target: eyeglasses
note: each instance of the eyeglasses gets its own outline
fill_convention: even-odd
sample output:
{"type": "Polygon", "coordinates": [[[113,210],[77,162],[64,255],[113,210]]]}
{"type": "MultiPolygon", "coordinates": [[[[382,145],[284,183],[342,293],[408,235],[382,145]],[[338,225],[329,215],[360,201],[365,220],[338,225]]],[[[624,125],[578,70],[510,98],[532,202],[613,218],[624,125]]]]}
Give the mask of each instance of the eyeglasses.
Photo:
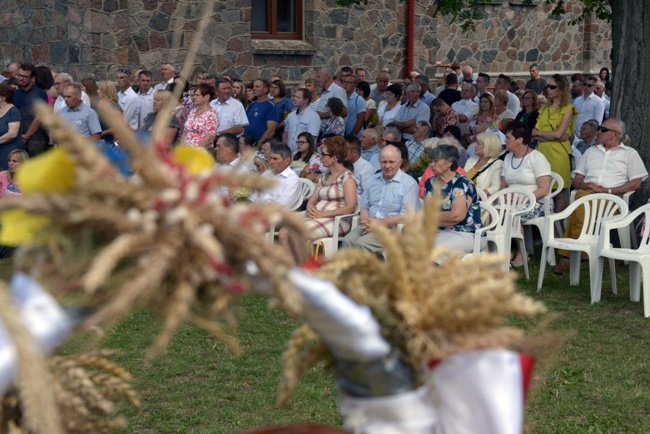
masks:
{"type": "Polygon", "coordinates": [[[393,145],[397,145],[401,144],[401,141],[397,141],[382,139],[383,142],[389,144],[393,145]]]}
{"type": "Polygon", "coordinates": [[[594,85],[595,84],[589,83],[585,85],[588,87],[594,87],[594,85]]]}
{"type": "Polygon", "coordinates": [[[557,89],[558,86],[554,85],[548,85],[548,89],[553,90],[557,89]]]}
{"type": "Polygon", "coordinates": [[[347,84],[356,84],[356,81],[353,81],[343,80],[342,83],[347,84]]]}
{"type": "Polygon", "coordinates": [[[120,73],[125,74],[131,76],[132,74],[130,70],[129,69],[121,68],[117,70],[117,73],[120,73]]]}
{"type": "Polygon", "coordinates": [[[611,129],[603,126],[599,126],[598,129],[599,131],[603,133],[610,132],[610,131],[613,132],[620,134],[620,132],[616,130],[611,129]]]}
{"type": "Polygon", "coordinates": [[[54,83],[54,87],[57,87],[65,83],[68,83],[68,81],[63,81],[59,82],[56,82],[54,83]]]}
{"type": "Polygon", "coordinates": [[[333,157],[334,155],[323,151],[322,153],[321,151],[321,156],[324,157],[333,157]]]}

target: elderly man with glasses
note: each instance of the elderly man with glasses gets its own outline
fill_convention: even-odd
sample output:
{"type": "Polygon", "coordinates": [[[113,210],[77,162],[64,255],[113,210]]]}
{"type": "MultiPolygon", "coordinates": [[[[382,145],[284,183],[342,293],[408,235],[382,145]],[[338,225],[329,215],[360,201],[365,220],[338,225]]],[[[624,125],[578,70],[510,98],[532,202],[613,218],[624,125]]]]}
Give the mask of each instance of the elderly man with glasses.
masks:
{"type": "MultiPolygon", "coordinates": [[[[625,124],[621,119],[611,118],[598,127],[596,138],[597,145],[588,148],[576,169],[573,185],[578,191],[575,199],[596,193],[605,193],[619,195],[638,190],[644,180],[648,177],[648,173],[637,151],[629,146],[630,138],[625,134],[626,130],[625,124]]],[[[564,234],[565,238],[578,238],[584,222],[584,207],[579,207],[570,217],[564,234]]],[[[562,274],[569,269],[568,251],[558,250],[558,254],[565,257],[552,269],[555,274],[562,274]]]]}
{"type": "MultiPolygon", "coordinates": [[[[74,83],[74,81],[71,75],[64,72],[59,72],[54,80],[54,87],[57,92],[58,96],[54,103],[53,108],[54,112],[58,112],[67,107],[63,94],[64,89],[68,86],[74,83]]],[[[87,94],[82,89],[81,94],[81,100],[85,105],[90,106],[91,104],[90,100],[87,94]]]]}

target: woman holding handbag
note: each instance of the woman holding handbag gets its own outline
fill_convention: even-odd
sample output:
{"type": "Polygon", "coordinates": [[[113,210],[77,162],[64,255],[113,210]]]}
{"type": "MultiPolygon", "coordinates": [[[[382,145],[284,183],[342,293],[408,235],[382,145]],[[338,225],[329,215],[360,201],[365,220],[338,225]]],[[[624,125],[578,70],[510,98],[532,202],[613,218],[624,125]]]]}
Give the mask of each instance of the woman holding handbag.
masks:
{"type": "Polygon", "coordinates": [[[554,211],[559,213],[568,206],[568,188],[571,184],[572,159],[571,146],[569,142],[569,134],[574,128],[574,120],[577,114],[577,110],[570,102],[570,89],[568,79],[556,73],[548,83],[548,105],[543,106],[539,111],[536,127],[532,132],[533,139],[538,141],[537,150],[545,156],[551,166],[551,170],[561,175],[566,187],[565,191],[555,197],[554,211]]]}
{"type": "Polygon", "coordinates": [[[496,134],[488,132],[477,134],[477,140],[475,150],[477,158],[472,158],[468,160],[465,166],[465,170],[469,179],[474,183],[476,187],[484,192],[488,197],[495,193],[501,189],[501,174],[503,166],[503,161],[498,158],[502,150],[502,146],[499,138],[496,134]]]}

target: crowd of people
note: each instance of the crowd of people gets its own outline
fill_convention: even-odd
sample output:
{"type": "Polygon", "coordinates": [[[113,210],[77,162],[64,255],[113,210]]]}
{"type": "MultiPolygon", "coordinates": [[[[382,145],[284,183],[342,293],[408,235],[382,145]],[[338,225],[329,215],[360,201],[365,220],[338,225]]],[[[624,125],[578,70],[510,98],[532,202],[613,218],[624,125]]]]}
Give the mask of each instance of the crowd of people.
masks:
{"type": "MultiPolygon", "coordinates": [[[[105,148],[119,147],[120,137],[97,112],[99,101],[108,101],[134,131],[150,135],[157,121],[166,122],[163,151],[179,145],[200,148],[216,156],[217,167],[253,172],[277,181],[276,187],[265,194],[255,194],[246,200],[275,202],[293,209],[298,208],[299,178],[305,178],[317,184],[314,193],[301,204],[313,239],[331,236],[334,217],[360,210],[360,225],[352,231],[349,222],[342,223],[343,245],[360,247],[379,253],[381,246],[372,233],[371,221],[391,228],[402,222],[405,212],[418,209],[419,199],[430,193],[442,196],[439,243],[460,251],[472,250],[474,230],[481,226],[479,196],[490,196],[509,185],[530,189],[539,201],[550,192],[552,171],[563,179],[566,190],[555,197],[555,211],[562,211],[568,204],[568,191],[575,176],[581,189],[588,171],[593,171],[595,149],[639,157],[624,139],[625,127],[620,120],[608,119],[612,85],[607,67],[598,76],[574,74],[570,79],[557,73],[545,80],[536,64],[530,65],[530,81],[519,83],[504,74],[475,73],[469,65],[452,65],[434,86],[428,76],[413,71],[400,82],[391,80],[391,70],[384,66],[370,84],[370,73],[362,67],[345,66],[336,71],[321,66],[304,82],[289,89],[280,76],[258,78],[249,83],[227,75],[198,74],[193,84],[178,75],[173,64],[162,64],[160,83],[154,83],[152,70],[117,68],[114,82],[85,78],[78,82],[69,74],[26,63],[12,64],[0,77],[0,168],[5,175],[0,195],[20,193],[12,174],[19,162],[57,145],[42,126],[32,107],[39,100],[66,119],[78,133],[105,148]],[[172,114],[163,121],[158,117],[168,109],[172,114]]],[[[641,184],[632,180],[646,176],[636,168],[624,177],[604,177],[590,182],[620,194],[641,184]]],[[[308,256],[306,245],[281,229],[279,239],[300,263],[308,256]]],[[[513,261],[514,267],[523,264],[525,252],[518,252],[513,261]]],[[[610,170],[610,158],[603,158],[601,170],[610,170]]],[[[543,208],[538,204],[528,218],[539,216],[543,208]]],[[[632,163],[621,163],[611,169],[621,171],[632,163]]],[[[235,192],[225,192],[235,199],[235,192]]]]}

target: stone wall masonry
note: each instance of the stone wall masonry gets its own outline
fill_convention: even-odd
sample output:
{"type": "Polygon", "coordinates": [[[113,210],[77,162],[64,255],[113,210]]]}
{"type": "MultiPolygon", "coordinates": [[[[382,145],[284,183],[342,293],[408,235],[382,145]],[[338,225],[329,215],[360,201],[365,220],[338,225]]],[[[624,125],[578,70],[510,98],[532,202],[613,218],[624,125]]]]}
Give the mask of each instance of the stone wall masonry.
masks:
{"type": "MultiPolygon", "coordinates": [[[[380,67],[387,64],[401,78],[405,73],[406,29],[407,5],[402,0],[369,0],[368,6],[338,7],[333,0],[304,0],[304,42],[250,40],[251,0],[221,0],[208,3],[212,10],[211,22],[203,35],[197,35],[197,30],[206,2],[200,0],[0,0],[0,52],[4,66],[13,61],[28,61],[50,66],[56,70],[67,70],[77,77],[113,78],[117,67],[146,68],[154,71],[154,80],[158,80],[161,63],[170,62],[180,67],[196,37],[201,38],[191,77],[202,71],[251,79],[279,74],[291,82],[299,82],[312,75],[315,67],[325,65],[335,69],[343,65],[364,66],[373,78],[380,67]]],[[[494,1],[483,6],[483,16],[474,33],[464,34],[458,24],[442,17],[433,18],[434,0],[418,0],[416,4],[414,69],[431,76],[443,72],[434,62],[470,64],[476,70],[491,72],[526,73],[531,63],[538,63],[542,71],[596,71],[603,65],[610,66],[611,33],[609,24],[589,17],[581,24],[569,26],[568,22],[581,14],[581,0],[569,0],[565,18],[551,18],[549,5],[523,6],[520,1],[494,1]]]]}

